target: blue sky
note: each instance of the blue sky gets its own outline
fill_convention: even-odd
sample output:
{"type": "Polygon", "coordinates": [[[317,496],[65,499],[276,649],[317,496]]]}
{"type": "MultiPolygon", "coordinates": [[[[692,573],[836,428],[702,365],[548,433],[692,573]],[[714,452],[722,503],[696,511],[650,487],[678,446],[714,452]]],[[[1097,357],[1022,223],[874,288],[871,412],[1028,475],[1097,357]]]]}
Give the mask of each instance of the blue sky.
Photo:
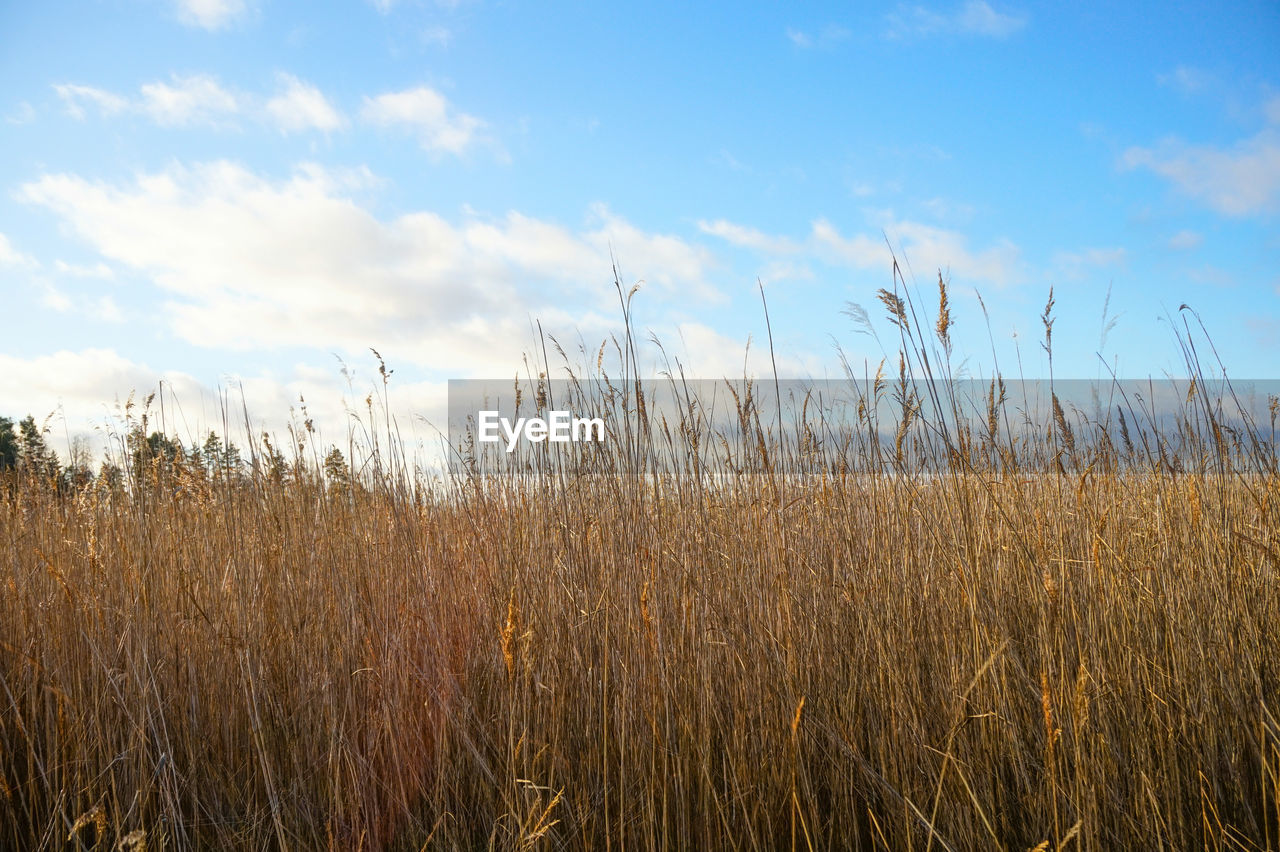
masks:
{"type": "Polygon", "coordinates": [[[891,285],[889,242],[932,313],[939,270],[951,280],[958,356],[968,374],[1046,375],[1039,315],[1052,284],[1057,302],[1054,373],[1069,377],[1140,376],[1184,373],[1172,325],[1183,302],[1197,310],[1231,376],[1280,377],[1280,8],[1273,4],[1043,4],[994,0],[868,4],[518,4],[478,0],[285,3],[271,0],[104,0],[0,7],[0,289],[0,414],[55,416],[55,431],[69,436],[107,419],[115,401],[165,382],[183,414],[177,431],[195,435],[219,420],[219,391],[233,390],[267,426],[281,424],[301,395],[335,441],[376,377],[375,346],[393,369],[393,404],[406,420],[439,413],[446,379],[514,375],[539,321],[585,362],[620,324],[609,253],[628,285],[642,281],[635,318],[697,377],[732,374],[763,369],[765,330],[756,281],[765,284],[781,373],[795,377],[839,375],[837,344],[855,366],[895,353],[874,292],[891,285]],[[840,312],[854,301],[875,317],[884,348],[840,312]],[[1102,341],[1104,304],[1118,322],[1102,341]]]}

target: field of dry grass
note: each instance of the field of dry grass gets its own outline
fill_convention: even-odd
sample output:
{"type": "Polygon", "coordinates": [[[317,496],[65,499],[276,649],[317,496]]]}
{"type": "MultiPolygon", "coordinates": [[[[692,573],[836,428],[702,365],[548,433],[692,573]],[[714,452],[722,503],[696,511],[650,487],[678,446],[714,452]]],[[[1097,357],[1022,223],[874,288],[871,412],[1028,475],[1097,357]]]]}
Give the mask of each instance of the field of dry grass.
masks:
{"type": "Polygon", "coordinates": [[[1126,462],[1118,449],[1062,448],[1062,431],[1044,439],[1046,465],[973,464],[1000,454],[978,441],[927,477],[892,470],[795,476],[775,463],[747,476],[465,476],[434,484],[380,471],[349,484],[299,462],[282,476],[248,468],[238,476],[155,459],[124,481],[66,493],[30,477],[6,480],[0,510],[0,847],[17,849],[204,848],[271,849],[1276,849],[1280,843],[1280,488],[1273,455],[1237,442],[1255,466],[1126,462]]]}

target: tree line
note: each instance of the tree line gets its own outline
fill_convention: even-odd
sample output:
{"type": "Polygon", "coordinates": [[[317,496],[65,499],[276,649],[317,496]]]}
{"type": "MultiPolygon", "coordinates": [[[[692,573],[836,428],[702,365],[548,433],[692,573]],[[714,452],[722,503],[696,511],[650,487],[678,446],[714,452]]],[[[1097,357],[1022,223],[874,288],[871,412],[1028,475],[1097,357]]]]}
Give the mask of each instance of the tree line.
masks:
{"type": "Polygon", "coordinates": [[[73,457],[64,464],[47,440],[47,428],[41,428],[30,414],[17,423],[0,415],[0,477],[18,477],[26,481],[41,483],[65,492],[78,492],[94,487],[118,488],[133,485],[197,479],[208,482],[243,483],[256,473],[281,483],[321,474],[331,487],[344,488],[354,484],[350,466],[341,450],[332,446],[315,472],[307,465],[301,451],[290,461],[264,433],[261,448],[247,461],[238,446],[211,430],[205,440],[184,445],[180,440],[157,431],[146,432],[146,417],[130,426],[123,439],[123,456],[103,458],[96,468],[86,457],[73,457]]]}

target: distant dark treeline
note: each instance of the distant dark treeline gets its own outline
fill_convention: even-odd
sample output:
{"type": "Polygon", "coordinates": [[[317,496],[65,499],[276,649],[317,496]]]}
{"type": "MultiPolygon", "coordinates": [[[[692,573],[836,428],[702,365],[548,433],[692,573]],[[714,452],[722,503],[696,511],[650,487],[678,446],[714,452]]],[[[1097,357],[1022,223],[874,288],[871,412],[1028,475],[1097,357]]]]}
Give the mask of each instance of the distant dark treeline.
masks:
{"type": "Polygon", "coordinates": [[[350,468],[342,451],[331,447],[321,464],[310,466],[299,452],[290,461],[264,434],[261,445],[246,459],[237,445],[210,431],[204,441],[185,444],[179,439],[155,430],[148,432],[146,418],[131,423],[122,440],[123,453],[107,454],[98,462],[75,452],[65,464],[48,444],[48,430],[29,415],[16,424],[9,417],[0,417],[0,477],[12,477],[42,483],[68,494],[95,488],[115,489],[142,483],[205,481],[246,482],[255,472],[279,481],[309,476],[322,477],[335,487],[351,483],[350,468]]]}

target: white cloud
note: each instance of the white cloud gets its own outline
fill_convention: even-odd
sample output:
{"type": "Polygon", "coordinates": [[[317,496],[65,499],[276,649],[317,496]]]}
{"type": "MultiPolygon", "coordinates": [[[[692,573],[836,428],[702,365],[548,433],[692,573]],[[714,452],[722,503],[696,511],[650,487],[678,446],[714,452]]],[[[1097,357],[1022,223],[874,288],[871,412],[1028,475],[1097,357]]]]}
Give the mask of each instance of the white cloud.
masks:
{"type": "Polygon", "coordinates": [[[724,302],[724,297],[704,278],[715,262],[709,252],[674,236],[646,232],[609,211],[605,205],[597,204],[591,208],[594,229],[583,234],[590,251],[587,257],[597,257],[610,252],[617,258],[625,274],[638,273],[636,277],[651,285],[656,285],[667,294],[712,303],[724,302]]]}
{"type": "Polygon", "coordinates": [[[343,129],[347,124],[346,118],[317,87],[289,73],[277,74],[277,93],[269,98],[228,90],[215,76],[206,74],[174,75],[167,81],[153,81],[142,85],[135,99],[94,87],[74,84],[56,84],[54,89],[65,104],[68,114],[83,120],[90,106],[104,117],[130,112],[145,115],[161,126],[170,127],[208,126],[218,128],[232,127],[234,118],[245,116],[258,120],[286,133],[310,130],[328,132],[343,129]]]}
{"type": "Polygon", "coordinates": [[[93,106],[101,115],[108,116],[119,114],[129,107],[129,100],[106,90],[84,85],[72,84],[56,84],[52,87],[66,106],[67,113],[77,119],[83,120],[86,116],[85,106],[93,106]]]}
{"type": "Polygon", "coordinates": [[[1213,80],[1212,75],[1201,69],[1183,65],[1179,65],[1173,71],[1157,75],[1157,81],[1160,85],[1170,87],[1188,95],[1197,93],[1208,87],[1213,80]]]}
{"type": "Polygon", "coordinates": [[[74,312],[99,322],[118,323],[123,321],[125,315],[111,295],[86,294],[83,282],[88,279],[107,281],[114,279],[114,272],[103,263],[87,266],[69,264],[58,259],[54,264],[54,270],[64,277],[61,283],[73,283],[70,290],[58,286],[50,276],[37,276],[31,282],[40,294],[42,306],[59,313],[74,312]]]}
{"type": "Polygon", "coordinates": [[[71,310],[73,306],[73,302],[67,295],[48,280],[40,280],[36,282],[42,293],[41,301],[44,306],[59,313],[65,313],[71,310]]]}
{"type": "Polygon", "coordinates": [[[477,132],[485,125],[481,120],[468,114],[455,112],[444,97],[434,90],[424,86],[365,98],[361,115],[364,120],[378,126],[404,126],[413,130],[425,150],[460,154],[477,139],[477,132]]]}
{"type": "Polygon", "coordinates": [[[215,31],[227,26],[246,11],[244,0],[175,0],[175,5],[179,20],[188,25],[215,31]]]}
{"type": "MultiPolygon", "coordinates": [[[[122,316],[118,306],[110,296],[101,296],[91,302],[69,293],[55,284],[54,277],[42,271],[42,265],[34,258],[16,249],[5,234],[0,233],[0,269],[15,268],[33,273],[26,282],[39,296],[40,304],[49,309],[61,313],[77,311],[99,320],[110,322],[119,322],[122,316]]],[[[92,266],[70,264],[61,260],[55,260],[53,266],[53,272],[70,279],[92,279],[109,280],[114,278],[114,272],[105,264],[100,262],[92,266]]]]}
{"type": "Polygon", "coordinates": [[[124,315],[115,300],[110,295],[104,295],[95,300],[89,307],[88,311],[89,315],[100,322],[113,323],[120,323],[124,321],[124,315]]]}
{"type": "Polygon", "coordinates": [[[802,31],[787,27],[786,34],[789,40],[796,46],[802,48],[807,48],[812,46],[812,39],[808,34],[802,31]]]}
{"type": "Polygon", "coordinates": [[[281,93],[266,102],[265,111],[278,128],[285,132],[293,132],[310,129],[314,129],[327,132],[342,129],[347,121],[318,88],[286,73],[277,76],[282,88],[281,93]]]}
{"type": "Polygon", "coordinates": [[[1203,243],[1203,236],[1195,231],[1187,230],[1181,230],[1170,238],[1168,244],[1169,248],[1176,250],[1189,250],[1197,248],[1203,243]]]}
{"type": "Polygon", "coordinates": [[[1095,247],[1073,252],[1067,251],[1056,252],[1053,257],[1053,263],[1059,274],[1072,279],[1083,279],[1088,277],[1092,270],[1123,266],[1128,258],[1128,251],[1121,247],[1095,247]]]}
{"type": "MultiPolygon", "coordinates": [[[[111,349],[86,349],[79,352],[63,350],[47,355],[26,358],[0,353],[0,394],[13,413],[30,413],[40,418],[64,406],[85,419],[105,412],[104,406],[113,402],[115,394],[122,388],[126,396],[133,388],[145,393],[155,388],[163,374],[127,360],[111,349]]],[[[170,373],[170,379],[189,387],[196,383],[188,377],[170,373]]]]}
{"type": "Polygon", "coordinates": [[[583,229],[574,230],[512,212],[494,220],[471,216],[457,223],[425,210],[384,222],[346,196],[352,178],[312,165],[287,180],[273,182],[232,163],[219,162],[143,175],[130,185],[112,185],[69,175],[47,175],[20,188],[20,199],[50,209],[110,263],[146,275],[171,296],[163,308],[174,334],[200,346],[258,349],[294,346],[359,353],[374,345],[390,357],[464,375],[517,365],[529,339],[529,317],[542,318],[544,327],[602,336],[615,328],[616,298],[610,283],[610,249],[620,259],[627,284],[641,278],[670,298],[718,298],[706,275],[713,261],[707,252],[672,236],[645,232],[600,206],[592,209],[583,229]]]}
{"type": "Polygon", "coordinates": [[[962,202],[957,202],[941,197],[935,197],[921,202],[921,207],[932,216],[940,220],[967,221],[971,219],[976,211],[973,206],[962,202]]]}
{"type": "Polygon", "coordinates": [[[90,266],[73,264],[60,260],[56,260],[54,266],[55,270],[60,273],[75,278],[92,278],[106,280],[112,280],[116,277],[114,271],[104,263],[98,262],[90,266]]]}
{"type": "Polygon", "coordinates": [[[1223,214],[1240,217],[1274,210],[1280,200],[1280,131],[1269,128],[1228,148],[1206,145],[1191,145],[1177,139],[1169,139],[1152,148],[1131,147],[1121,156],[1120,165],[1126,169],[1146,168],[1167,179],[1184,194],[1202,201],[1223,214]]]}
{"type": "Polygon", "coordinates": [[[14,247],[9,239],[4,233],[0,233],[0,267],[7,266],[30,269],[39,268],[38,262],[30,256],[19,251],[14,247]]]}
{"type": "Polygon", "coordinates": [[[421,37],[424,44],[447,47],[453,39],[453,32],[448,28],[443,26],[435,25],[426,27],[421,33],[421,37]]]}
{"type": "MultiPolygon", "coordinates": [[[[1003,287],[1013,283],[1020,273],[1021,265],[1019,249],[1009,240],[1000,240],[992,247],[979,251],[970,250],[966,237],[960,232],[909,221],[887,223],[883,230],[896,249],[901,248],[899,262],[905,269],[907,265],[926,278],[941,270],[949,270],[952,275],[975,282],[984,282],[1003,287]]],[[[818,249],[836,262],[862,269],[885,269],[891,264],[888,247],[883,238],[860,234],[845,238],[827,220],[819,220],[813,224],[811,239],[818,249]]]]}
{"type": "Polygon", "coordinates": [[[169,84],[159,82],[144,84],[141,88],[140,108],[162,126],[188,126],[198,124],[216,125],[239,112],[240,106],[237,97],[222,87],[215,77],[208,75],[175,76],[169,84]]]}
{"type": "MultiPolygon", "coordinates": [[[[797,377],[822,375],[823,364],[811,355],[786,350],[777,352],[772,359],[766,341],[732,337],[721,333],[702,323],[689,321],[677,324],[673,339],[662,341],[667,353],[684,365],[689,377],[712,381],[725,378],[732,380],[745,376],[755,379],[773,375],[775,358],[779,376],[797,377]]],[[[712,399],[702,399],[703,404],[711,405],[712,399]]]]}
{"type": "MultiPolygon", "coordinates": [[[[715,165],[737,172],[751,173],[753,169],[736,158],[731,152],[726,149],[722,148],[717,154],[710,158],[710,162],[715,165]]],[[[593,120],[594,126],[590,127],[590,132],[594,133],[598,126],[598,120],[593,120]]]]}
{"type": "Polygon", "coordinates": [[[983,0],[968,0],[955,18],[959,31],[963,33],[1003,38],[1022,28],[1026,22],[1025,18],[1019,16],[999,13],[983,0]]]}
{"type": "Polygon", "coordinates": [[[759,277],[765,284],[787,280],[813,280],[815,276],[813,271],[807,264],[782,261],[769,261],[760,272],[759,277]]]}
{"type": "Polygon", "coordinates": [[[792,254],[802,249],[799,244],[788,238],[768,235],[756,229],[720,219],[712,221],[699,220],[698,227],[701,232],[718,237],[735,246],[769,254],[792,254]]]}
{"type": "Polygon", "coordinates": [[[897,260],[924,274],[948,269],[957,276],[1001,286],[1009,285],[1021,272],[1020,254],[1016,245],[1005,239],[982,251],[970,250],[967,238],[960,232],[911,221],[897,221],[890,210],[878,214],[884,223],[882,234],[873,235],[862,233],[844,237],[829,220],[819,219],[812,223],[810,235],[803,241],[764,233],[756,229],[723,220],[698,222],[698,227],[704,233],[718,237],[735,246],[752,250],[773,258],[766,270],[775,279],[812,277],[811,269],[801,264],[779,262],[780,258],[811,257],[836,265],[865,269],[886,269],[891,263],[891,253],[885,237],[892,241],[895,250],[902,249],[897,260]]]}
{"type": "Polygon", "coordinates": [[[894,39],[915,38],[951,34],[1005,38],[1022,29],[1027,24],[1027,18],[1023,15],[998,12],[984,0],[968,0],[960,7],[946,13],[918,5],[902,5],[894,12],[887,16],[886,38],[894,39]]]}
{"type": "Polygon", "coordinates": [[[30,103],[24,100],[20,102],[14,111],[5,116],[6,123],[13,125],[23,125],[28,124],[35,120],[36,116],[35,110],[30,103]]]}
{"type": "Polygon", "coordinates": [[[786,34],[789,40],[797,47],[806,49],[816,47],[829,47],[843,41],[847,40],[851,34],[849,30],[837,24],[829,24],[815,35],[808,32],[787,27],[786,34]]]}
{"type": "Polygon", "coordinates": [[[884,240],[863,234],[859,234],[849,238],[843,237],[829,221],[821,219],[814,222],[812,226],[812,240],[817,246],[839,262],[861,268],[881,267],[888,263],[889,255],[888,248],[884,240]]]}

